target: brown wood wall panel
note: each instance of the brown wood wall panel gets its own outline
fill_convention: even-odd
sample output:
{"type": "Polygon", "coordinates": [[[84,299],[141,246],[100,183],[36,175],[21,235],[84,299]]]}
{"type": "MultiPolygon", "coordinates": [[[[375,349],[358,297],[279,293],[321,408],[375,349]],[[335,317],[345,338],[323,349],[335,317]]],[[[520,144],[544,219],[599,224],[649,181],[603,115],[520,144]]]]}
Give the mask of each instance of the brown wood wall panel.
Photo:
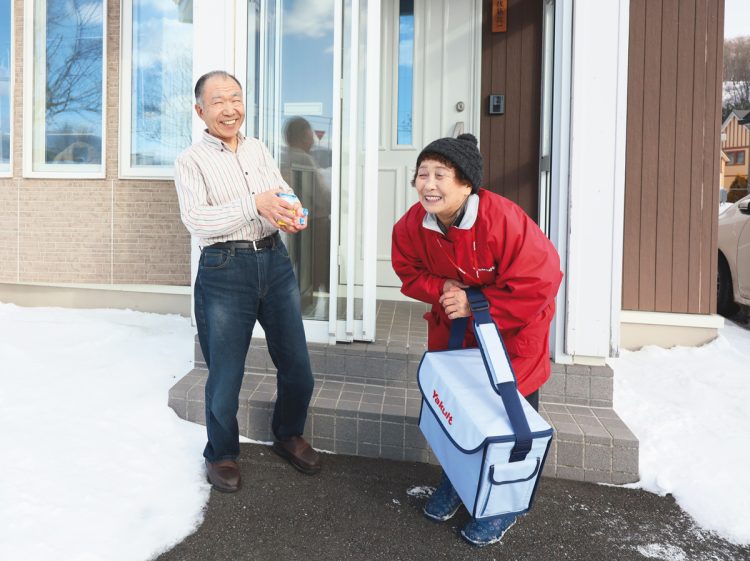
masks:
{"type": "Polygon", "coordinates": [[[671,304],[675,309],[687,310],[688,306],[688,279],[685,273],[688,269],[690,251],[689,238],[691,167],[684,162],[690,162],[692,150],[692,117],[694,72],[693,63],[693,45],[695,34],[695,16],[696,4],[695,0],[680,0],[679,8],[677,87],[675,142],[674,220],[673,225],[672,287],[671,304]]]}
{"type": "Polygon", "coordinates": [[[658,154],[659,129],[659,113],[661,57],[653,54],[661,52],[661,0],[651,0],[646,3],[646,16],[644,84],[645,92],[643,114],[643,134],[640,147],[643,151],[641,173],[641,207],[639,287],[639,309],[655,310],[656,247],[658,154]]]}
{"type": "MultiPolygon", "coordinates": [[[[719,199],[715,194],[721,167],[719,155],[720,135],[720,126],[715,126],[710,129],[714,135],[709,147],[709,153],[713,163],[713,172],[710,185],[714,185],[713,196],[710,195],[711,189],[706,189],[709,193],[707,207],[711,220],[709,254],[710,272],[706,283],[709,295],[708,310],[713,313],[717,310],[717,292],[715,283],[718,273],[718,215],[719,199]]],[[[713,84],[714,88],[713,123],[720,123],[723,88],[723,49],[724,27],[724,11],[725,5],[724,0],[719,0],[716,12],[716,37],[715,41],[716,49],[714,56],[715,63],[713,84]]]]}
{"type": "MultiPolygon", "coordinates": [[[[722,61],[723,43],[723,0],[631,0],[630,11],[625,210],[623,267],[623,308],[646,311],[713,313],[716,305],[717,231],[722,61]]],[[[739,139],[744,133],[738,130],[730,132],[739,139]]]]}
{"type": "MultiPolygon", "coordinates": [[[[643,125],[645,50],[645,0],[631,0],[631,11],[629,37],[629,57],[628,80],[629,87],[626,138],[627,153],[626,162],[626,178],[640,177],[642,166],[642,149],[629,148],[639,146],[642,137],[643,125]]],[[[623,266],[624,276],[622,300],[624,309],[639,309],[640,249],[640,219],[641,181],[630,181],[625,201],[624,218],[624,229],[623,266]]]]}
{"type": "Polygon", "coordinates": [[[659,142],[657,186],[657,200],[655,290],[655,311],[670,312],[672,305],[672,266],[659,266],[663,263],[671,264],[673,259],[673,225],[675,190],[675,145],[677,81],[678,7],[677,0],[663,0],[662,11],[662,44],[660,94],[659,142]]]}
{"type": "Polygon", "coordinates": [[[702,155],[703,139],[703,115],[702,110],[705,105],[705,83],[707,72],[705,64],[696,64],[700,57],[705,57],[706,43],[707,4],[708,0],[698,0],[696,7],[696,29],[694,55],[695,67],[693,119],[692,153],[691,163],[690,234],[689,240],[691,249],[688,266],[688,289],[689,293],[688,312],[693,313],[700,313],[698,293],[700,289],[700,253],[694,249],[700,247],[701,235],[700,227],[702,212],[702,202],[701,195],[703,187],[702,182],[704,163],[702,155]]]}
{"type": "Polygon", "coordinates": [[[538,204],[539,161],[541,90],[541,78],[542,36],[541,32],[542,2],[538,2],[538,10],[525,9],[522,25],[521,48],[524,60],[530,62],[521,66],[520,84],[525,85],[521,94],[520,129],[519,133],[520,141],[519,178],[525,178],[519,183],[518,204],[525,209],[535,209],[534,216],[536,216],[538,204]],[[529,90],[537,89],[537,95],[529,95],[529,90]]]}
{"type": "Polygon", "coordinates": [[[507,32],[491,33],[491,2],[485,0],[483,9],[482,68],[480,148],[484,159],[483,186],[516,202],[536,221],[538,215],[540,106],[541,102],[541,56],[543,0],[509,0],[507,32]],[[505,94],[505,115],[490,116],[487,110],[489,94],[505,94]]]}
{"type": "MultiPolygon", "coordinates": [[[[519,203],[519,177],[520,155],[519,145],[520,139],[520,114],[522,106],[521,79],[522,56],[521,41],[522,32],[516,20],[504,35],[507,41],[506,53],[507,61],[503,89],[506,96],[506,110],[504,115],[495,118],[506,120],[506,134],[504,139],[500,139],[505,155],[505,167],[501,181],[498,186],[503,192],[502,194],[514,201],[519,203]]],[[[513,10],[514,6],[509,2],[509,10],[513,10]]],[[[495,187],[495,182],[491,182],[490,186],[495,187]]],[[[518,9],[514,15],[518,18],[518,9]]]]}
{"type": "MultiPolygon", "coordinates": [[[[716,190],[707,188],[718,183],[718,173],[715,164],[718,160],[718,151],[716,151],[716,157],[712,157],[712,145],[715,135],[715,127],[707,127],[704,132],[703,158],[704,162],[704,187],[702,193],[702,202],[703,208],[701,226],[701,245],[698,249],[701,256],[701,279],[698,306],[700,310],[708,309],[711,291],[716,291],[716,281],[709,283],[706,278],[711,270],[711,250],[710,241],[712,237],[711,229],[713,222],[706,212],[713,207],[712,200],[718,197],[716,190]]],[[[710,123],[716,113],[713,104],[717,103],[715,86],[717,41],[718,41],[717,12],[709,2],[707,6],[707,39],[706,56],[707,78],[705,83],[706,95],[704,122],[710,123]]]]}

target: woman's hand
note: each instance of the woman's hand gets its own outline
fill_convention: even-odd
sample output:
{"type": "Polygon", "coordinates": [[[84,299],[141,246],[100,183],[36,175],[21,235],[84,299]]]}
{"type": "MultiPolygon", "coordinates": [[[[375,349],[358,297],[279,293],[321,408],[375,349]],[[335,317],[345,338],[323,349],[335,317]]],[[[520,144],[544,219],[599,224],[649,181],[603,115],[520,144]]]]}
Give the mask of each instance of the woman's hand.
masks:
{"type": "Polygon", "coordinates": [[[447,279],[444,283],[442,290],[443,294],[444,294],[454,287],[462,288],[468,288],[468,285],[464,284],[457,280],[453,279],[447,279]]]}
{"type": "MultiPolygon", "coordinates": [[[[470,307],[466,293],[461,287],[464,285],[458,284],[447,289],[447,291],[444,286],[444,293],[440,298],[439,302],[443,307],[445,312],[450,319],[454,319],[462,317],[467,317],[471,315],[470,307]]],[[[456,281],[446,281],[446,286],[448,282],[458,282],[456,281]]]]}

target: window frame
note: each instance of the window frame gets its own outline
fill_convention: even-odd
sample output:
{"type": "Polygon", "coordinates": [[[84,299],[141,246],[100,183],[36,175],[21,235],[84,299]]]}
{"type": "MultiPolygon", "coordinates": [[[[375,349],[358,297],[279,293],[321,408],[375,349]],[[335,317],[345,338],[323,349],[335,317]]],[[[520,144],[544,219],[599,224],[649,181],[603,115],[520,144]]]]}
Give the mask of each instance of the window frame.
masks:
{"type": "Polygon", "coordinates": [[[14,114],[15,98],[14,94],[15,88],[15,27],[14,23],[15,7],[15,2],[10,0],[9,4],[10,8],[9,63],[9,154],[8,167],[7,171],[0,170],[0,178],[8,178],[13,177],[14,161],[14,114]]]}
{"type": "Polygon", "coordinates": [[[725,152],[730,161],[726,165],[737,166],[744,166],[746,162],[746,154],[744,149],[740,149],[736,150],[732,150],[726,151],[725,152]],[[741,154],[742,158],[741,162],[737,161],[740,159],[737,156],[741,154]]]}
{"type": "MultiPolygon", "coordinates": [[[[174,164],[168,167],[146,166],[135,166],[131,165],[132,135],[132,81],[133,59],[132,55],[133,43],[133,0],[121,0],[121,20],[119,88],[120,113],[119,122],[119,138],[118,177],[122,179],[136,179],[161,180],[174,178],[174,164]]],[[[191,114],[194,109],[191,105],[191,114]]]]}
{"type": "MultiPolygon", "coordinates": [[[[23,104],[23,178],[79,179],[106,179],[107,157],[107,62],[108,53],[107,44],[108,40],[107,25],[107,0],[102,0],[102,110],[102,129],[101,163],[98,170],[74,169],[78,166],[59,165],[60,170],[52,169],[34,170],[34,138],[33,121],[35,113],[38,109],[35,105],[35,72],[36,66],[34,57],[36,0],[24,0],[24,28],[23,32],[24,48],[24,61],[31,61],[24,71],[24,98],[31,101],[23,104]]],[[[45,164],[50,168],[55,168],[56,164],[45,164]]],[[[43,31],[46,35],[46,23],[43,31]]],[[[48,0],[44,0],[46,8],[48,0]]]]}

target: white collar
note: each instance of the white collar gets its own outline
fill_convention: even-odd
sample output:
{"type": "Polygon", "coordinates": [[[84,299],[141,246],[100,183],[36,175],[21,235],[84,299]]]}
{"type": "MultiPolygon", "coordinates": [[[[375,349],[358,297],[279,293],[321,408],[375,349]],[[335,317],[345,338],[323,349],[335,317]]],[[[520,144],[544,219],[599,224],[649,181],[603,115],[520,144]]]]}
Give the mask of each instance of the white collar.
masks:
{"type": "MultiPolygon", "coordinates": [[[[463,230],[471,229],[475,224],[478,214],[479,196],[476,194],[471,194],[467,200],[464,215],[460,223],[452,226],[463,230]]],[[[426,213],[422,225],[425,229],[433,230],[439,233],[443,233],[438,224],[437,218],[434,214],[426,213]]]]}

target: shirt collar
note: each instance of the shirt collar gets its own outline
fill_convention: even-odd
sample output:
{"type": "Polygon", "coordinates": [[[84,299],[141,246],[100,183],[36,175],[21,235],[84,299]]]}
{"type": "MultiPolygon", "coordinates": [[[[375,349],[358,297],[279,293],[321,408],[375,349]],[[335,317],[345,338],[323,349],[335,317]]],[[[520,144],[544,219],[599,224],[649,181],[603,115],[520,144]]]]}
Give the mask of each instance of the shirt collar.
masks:
{"type": "MultiPolygon", "coordinates": [[[[479,196],[476,194],[471,194],[466,202],[465,213],[460,223],[456,225],[454,223],[453,227],[464,230],[471,229],[475,224],[478,214],[479,196]]],[[[426,213],[422,225],[425,229],[433,230],[441,234],[443,234],[439,226],[435,215],[430,213],[426,213]]]]}
{"type": "MultiPolygon", "coordinates": [[[[203,134],[203,141],[218,150],[231,150],[223,141],[209,133],[208,129],[204,129],[203,134]]],[[[238,148],[245,140],[245,136],[240,132],[238,132],[238,148]]]]}

